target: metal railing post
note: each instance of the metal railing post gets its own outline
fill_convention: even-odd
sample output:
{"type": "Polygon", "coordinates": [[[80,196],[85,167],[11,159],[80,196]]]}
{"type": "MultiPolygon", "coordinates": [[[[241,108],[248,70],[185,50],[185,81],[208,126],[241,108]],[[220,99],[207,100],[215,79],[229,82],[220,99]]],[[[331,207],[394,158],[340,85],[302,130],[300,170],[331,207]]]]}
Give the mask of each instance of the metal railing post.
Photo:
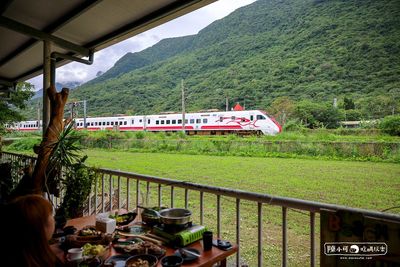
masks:
{"type": "Polygon", "coordinates": [[[287,238],[287,209],[286,207],[282,207],[282,267],[286,267],[287,265],[287,245],[288,247],[287,238]]]}
{"type": "Polygon", "coordinates": [[[258,202],[258,267],[263,267],[262,246],[263,248],[262,235],[262,203],[258,202]]]}

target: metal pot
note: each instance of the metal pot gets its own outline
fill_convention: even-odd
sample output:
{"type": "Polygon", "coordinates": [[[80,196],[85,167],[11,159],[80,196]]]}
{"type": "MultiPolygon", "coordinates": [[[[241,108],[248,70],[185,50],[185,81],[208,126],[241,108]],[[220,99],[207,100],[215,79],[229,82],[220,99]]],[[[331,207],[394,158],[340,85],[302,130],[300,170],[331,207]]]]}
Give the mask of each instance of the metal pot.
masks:
{"type": "Polygon", "coordinates": [[[190,222],[191,211],[186,209],[178,208],[171,208],[169,209],[165,209],[160,211],[159,214],[161,223],[165,224],[166,225],[182,225],[186,224],[190,222]]]}

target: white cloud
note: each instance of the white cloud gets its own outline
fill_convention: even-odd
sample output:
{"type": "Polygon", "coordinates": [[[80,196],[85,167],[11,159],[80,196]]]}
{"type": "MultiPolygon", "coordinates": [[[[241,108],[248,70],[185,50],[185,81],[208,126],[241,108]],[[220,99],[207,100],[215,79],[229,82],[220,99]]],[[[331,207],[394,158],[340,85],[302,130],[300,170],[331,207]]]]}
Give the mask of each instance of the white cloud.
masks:
{"type": "MultiPolygon", "coordinates": [[[[56,81],[63,83],[73,81],[85,82],[94,78],[98,71],[106,71],[113,66],[116,61],[128,52],[138,52],[157,43],[162,39],[181,36],[196,34],[202,29],[214,21],[222,18],[241,6],[248,5],[256,0],[220,0],[214,3],[188,14],[133,37],[124,41],[95,53],[94,63],[90,66],[79,63],[71,63],[57,69],[56,77],[56,81]]],[[[42,74],[28,81],[35,85],[36,90],[42,89],[42,74]]]]}

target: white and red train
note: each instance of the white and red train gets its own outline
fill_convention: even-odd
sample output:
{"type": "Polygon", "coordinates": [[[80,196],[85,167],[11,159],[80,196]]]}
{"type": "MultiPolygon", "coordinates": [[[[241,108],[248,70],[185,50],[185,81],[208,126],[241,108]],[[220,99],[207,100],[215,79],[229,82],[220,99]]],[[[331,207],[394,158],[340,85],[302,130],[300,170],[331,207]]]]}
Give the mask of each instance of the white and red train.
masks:
{"type": "MultiPolygon", "coordinates": [[[[254,133],[258,134],[273,135],[281,132],[281,127],[279,123],[262,111],[258,110],[246,110],[242,111],[230,111],[224,112],[220,111],[214,112],[185,113],[185,131],[189,134],[197,134],[220,135],[231,133],[246,134],[254,133]]],[[[86,118],[86,127],[88,131],[107,130],[134,131],[167,132],[175,132],[183,130],[182,113],[174,113],[172,114],[146,115],[136,116],[93,117],[86,118]]],[[[40,129],[38,121],[23,121],[11,126],[7,127],[19,131],[36,131],[40,129]]],[[[84,118],[75,118],[76,129],[84,129],[84,118]]]]}

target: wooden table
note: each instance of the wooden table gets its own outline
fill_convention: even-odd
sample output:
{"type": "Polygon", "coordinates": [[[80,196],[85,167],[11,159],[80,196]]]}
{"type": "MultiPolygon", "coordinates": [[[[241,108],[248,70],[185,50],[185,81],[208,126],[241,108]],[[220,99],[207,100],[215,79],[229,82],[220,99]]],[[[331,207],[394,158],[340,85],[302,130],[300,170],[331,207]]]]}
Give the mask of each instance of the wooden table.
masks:
{"type": "MultiPolygon", "coordinates": [[[[216,263],[220,262],[222,267],[226,267],[226,259],[230,256],[237,252],[238,248],[237,245],[233,245],[232,249],[225,251],[217,248],[213,246],[211,251],[203,251],[202,241],[198,241],[186,247],[194,248],[200,251],[200,257],[196,260],[189,264],[185,264],[182,266],[193,267],[212,267],[216,263]]],[[[95,225],[95,215],[90,216],[82,217],[67,221],[66,226],[73,226],[79,230],[88,225],[95,225]]],[[[171,255],[175,253],[175,249],[166,247],[166,255],[171,255]]],[[[110,254],[113,255],[119,254],[112,248],[110,254]]],[[[60,251],[56,251],[57,255],[60,256],[60,251]]],[[[161,267],[160,260],[157,266],[161,267]]]]}

